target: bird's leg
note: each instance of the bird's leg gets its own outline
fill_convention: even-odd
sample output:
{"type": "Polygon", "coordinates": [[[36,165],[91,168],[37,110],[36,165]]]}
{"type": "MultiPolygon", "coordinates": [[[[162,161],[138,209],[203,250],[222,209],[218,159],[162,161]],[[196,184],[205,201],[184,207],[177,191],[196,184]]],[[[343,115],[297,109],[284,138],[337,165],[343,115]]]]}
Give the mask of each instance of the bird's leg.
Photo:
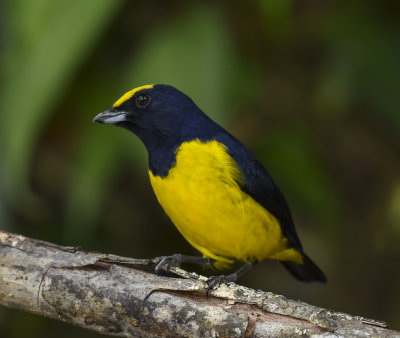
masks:
{"type": "Polygon", "coordinates": [[[237,271],[233,273],[228,275],[210,276],[207,281],[208,286],[207,291],[207,295],[210,290],[211,290],[217,287],[222,283],[225,283],[234,282],[253,267],[256,263],[252,262],[246,262],[245,264],[240,267],[237,271]]]}
{"type": "Polygon", "coordinates": [[[167,256],[163,256],[157,263],[155,268],[155,272],[158,274],[163,270],[169,271],[170,267],[172,266],[176,267],[180,267],[182,263],[204,264],[208,264],[210,263],[209,259],[202,257],[195,256],[191,256],[179,254],[173,254],[175,255],[167,256]]]}

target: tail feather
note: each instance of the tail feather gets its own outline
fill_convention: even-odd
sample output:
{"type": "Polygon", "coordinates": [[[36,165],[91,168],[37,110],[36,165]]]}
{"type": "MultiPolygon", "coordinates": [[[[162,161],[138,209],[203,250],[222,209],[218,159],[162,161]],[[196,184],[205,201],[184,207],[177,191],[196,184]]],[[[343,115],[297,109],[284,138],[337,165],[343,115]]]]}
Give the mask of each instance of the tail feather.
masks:
{"type": "Polygon", "coordinates": [[[310,258],[303,252],[303,264],[297,264],[292,262],[286,261],[282,261],[282,263],[288,270],[291,274],[293,276],[297,279],[306,282],[312,282],[316,281],[317,282],[326,283],[327,279],[324,274],[310,258]]]}

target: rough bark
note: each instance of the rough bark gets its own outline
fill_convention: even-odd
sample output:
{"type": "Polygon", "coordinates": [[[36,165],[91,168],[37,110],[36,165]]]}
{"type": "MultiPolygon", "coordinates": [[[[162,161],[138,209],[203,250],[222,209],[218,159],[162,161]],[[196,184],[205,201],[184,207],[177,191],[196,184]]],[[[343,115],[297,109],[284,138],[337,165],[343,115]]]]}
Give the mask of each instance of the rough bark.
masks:
{"type": "Polygon", "coordinates": [[[378,321],[328,310],[268,292],[258,291],[233,284],[228,286],[224,285],[206,295],[206,278],[177,268],[172,269],[174,273],[182,278],[175,278],[159,276],[145,270],[153,266],[156,259],[134,259],[85,251],[80,248],[64,247],[14,234],[0,231],[0,304],[71,323],[107,335],[130,337],[151,337],[158,336],[181,337],[195,336],[214,337],[319,336],[335,337],[340,336],[400,337],[400,333],[387,329],[385,323],[378,321]]]}

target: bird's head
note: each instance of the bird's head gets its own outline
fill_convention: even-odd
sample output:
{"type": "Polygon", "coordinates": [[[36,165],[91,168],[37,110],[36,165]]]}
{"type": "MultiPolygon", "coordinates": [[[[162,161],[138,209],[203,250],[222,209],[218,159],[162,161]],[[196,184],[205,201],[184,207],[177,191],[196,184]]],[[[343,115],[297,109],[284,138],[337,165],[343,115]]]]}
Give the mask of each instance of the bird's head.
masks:
{"type": "Polygon", "coordinates": [[[93,121],[105,124],[112,124],[123,127],[133,132],[141,139],[148,149],[163,145],[167,146],[175,144],[194,137],[201,132],[205,124],[213,123],[194,103],[190,98],[172,86],[156,84],[138,87],[126,93],[114,103],[112,107],[101,113],[96,116],[93,121]]]}

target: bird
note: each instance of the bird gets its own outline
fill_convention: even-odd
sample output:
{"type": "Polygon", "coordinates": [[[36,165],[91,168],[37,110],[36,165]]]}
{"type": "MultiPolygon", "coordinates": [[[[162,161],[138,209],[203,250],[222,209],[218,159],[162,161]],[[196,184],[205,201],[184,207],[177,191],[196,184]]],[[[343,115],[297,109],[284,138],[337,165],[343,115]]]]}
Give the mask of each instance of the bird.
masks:
{"type": "Polygon", "coordinates": [[[161,257],[154,268],[157,273],[167,270],[172,266],[180,267],[182,263],[192,263],[213,266],[216,271],[225,270],[240,262],[241,266],[234,273],[211,276],[207,279],[208,289],[214,289],[222,283],[235,282],[258,262],[268,259],[277,260],[283,264],[293,277],[304,282],[327,282],[325,275],[304,251],[296,231],[293,219],[287,202],[278,186],[264,167],[247,147],[204,113],[191,98],[171,85],[161,84],[153,84],[138,87],[126,92],[108,109],[94,117],[93,121],[122,127],[132,132],[141,140],[148,152],[148,171],[152,188],[160,205],[178,230],[189,243],[200,252],[202,256],[193,256],[178,254],[161,257]]]}

